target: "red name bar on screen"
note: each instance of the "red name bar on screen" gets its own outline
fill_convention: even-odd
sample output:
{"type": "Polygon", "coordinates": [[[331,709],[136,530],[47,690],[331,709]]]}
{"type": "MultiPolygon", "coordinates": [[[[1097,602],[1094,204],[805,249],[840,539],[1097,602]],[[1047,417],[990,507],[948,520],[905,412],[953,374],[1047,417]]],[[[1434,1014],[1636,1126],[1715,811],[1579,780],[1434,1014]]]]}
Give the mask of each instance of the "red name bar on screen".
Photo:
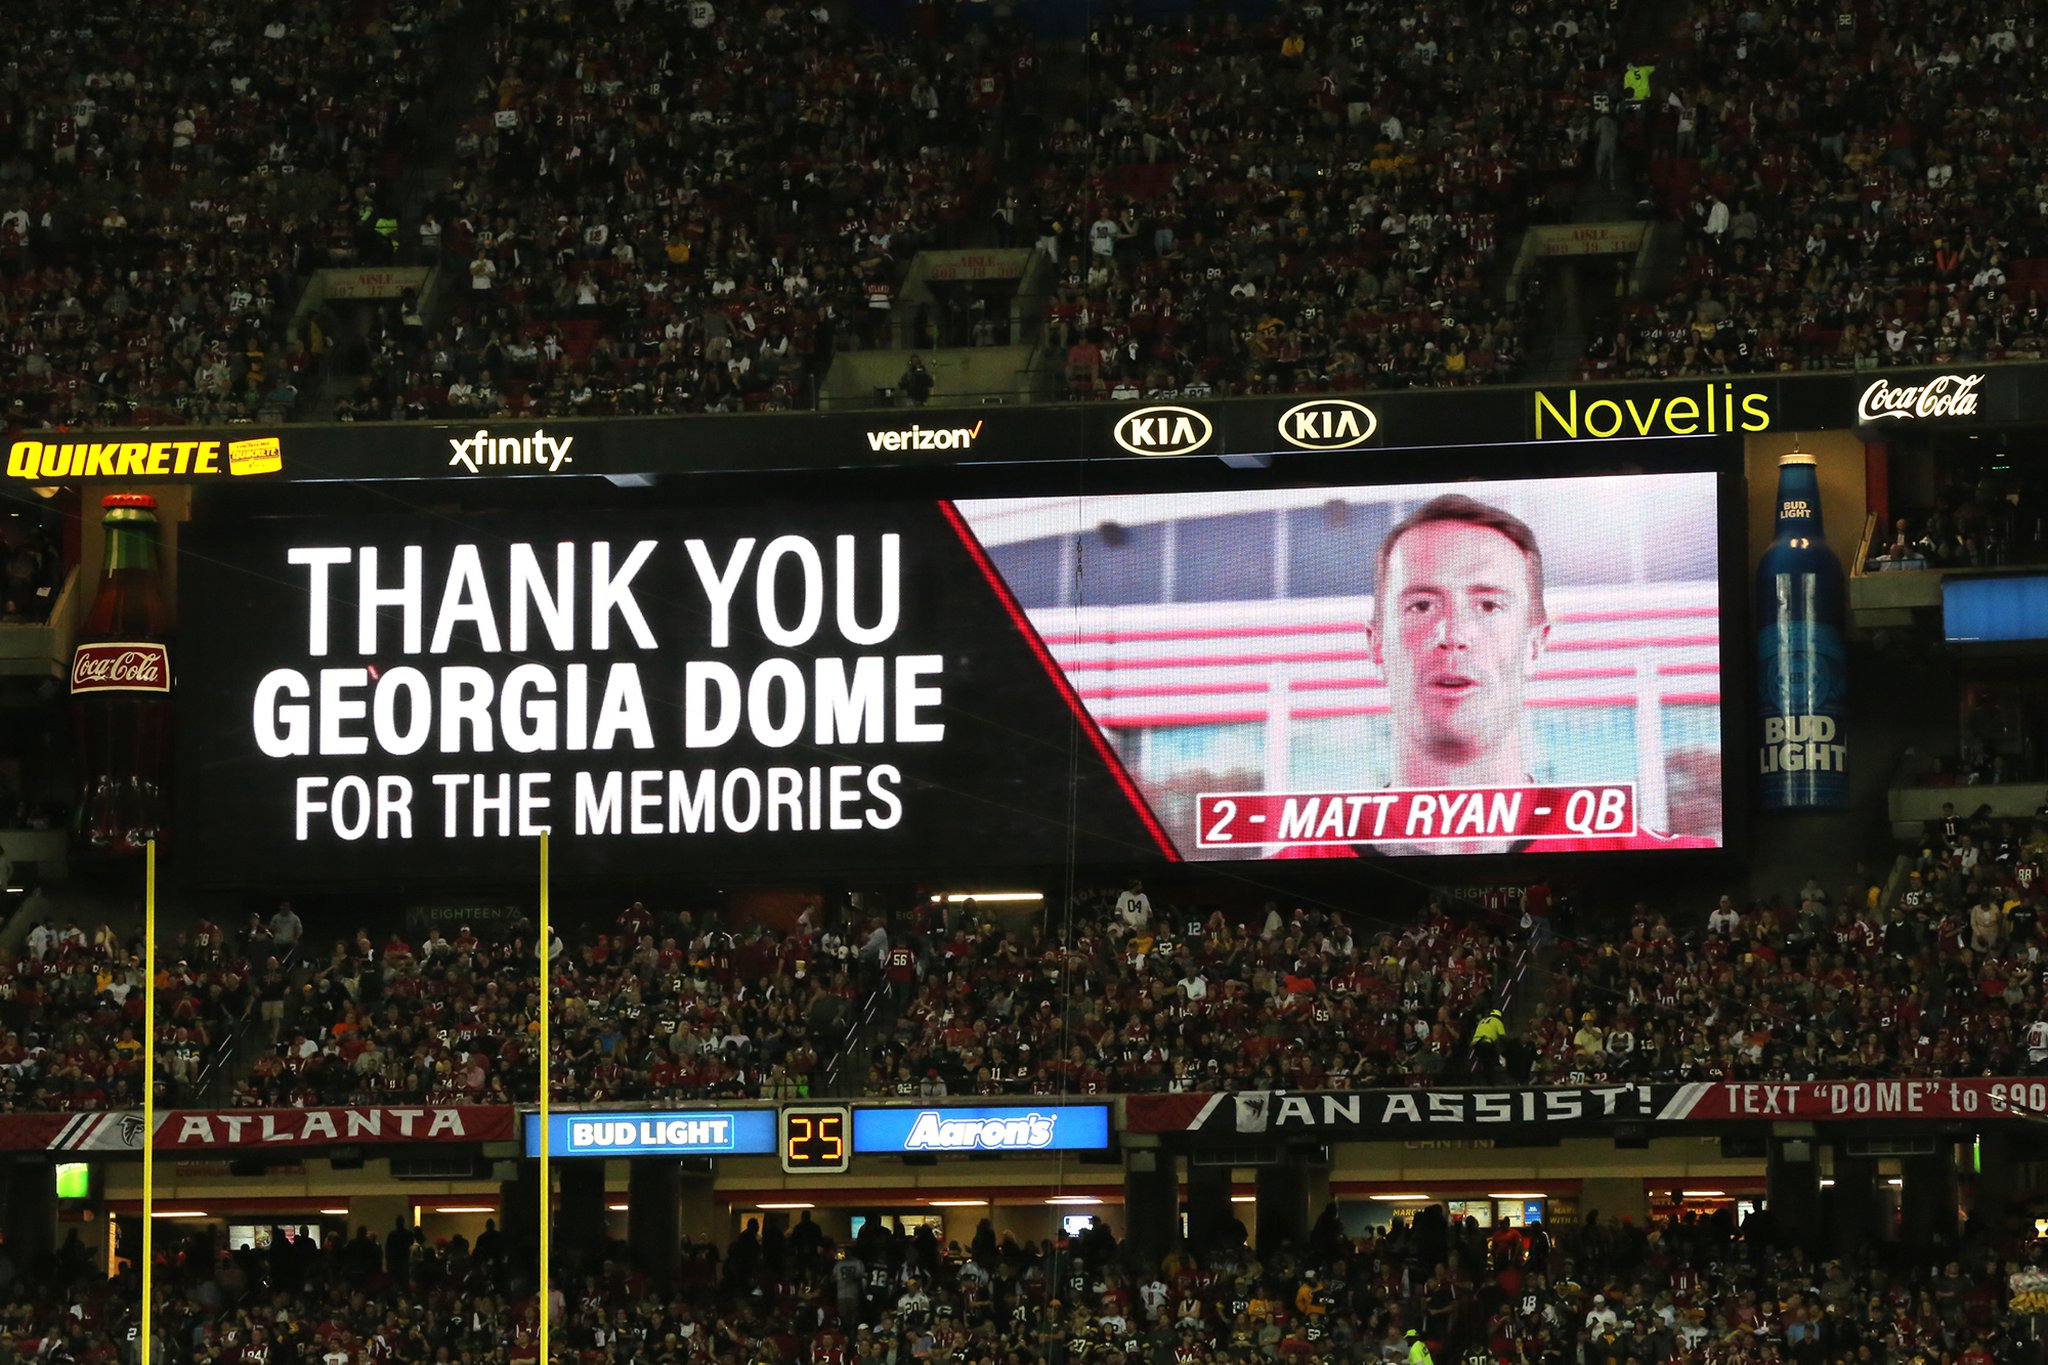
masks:
{"type": "Polygon", "coordinates": [[[1255,792],[1201,794],[1197,798],[1198,848],[1454,842],[1482,839],[1532,840],[1630,836],[1638,832],[1634,784],[1602,784],[1578,786],[1528,786],[1275,793],[1255,792]]]}

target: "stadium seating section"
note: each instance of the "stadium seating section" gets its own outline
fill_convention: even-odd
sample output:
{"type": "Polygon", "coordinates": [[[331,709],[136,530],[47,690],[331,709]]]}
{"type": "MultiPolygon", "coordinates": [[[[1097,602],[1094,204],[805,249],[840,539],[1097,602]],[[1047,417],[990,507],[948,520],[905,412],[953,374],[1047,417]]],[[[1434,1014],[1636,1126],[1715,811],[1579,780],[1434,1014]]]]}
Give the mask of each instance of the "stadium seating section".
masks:
{"type": "MultiPolygon", "coordinates": [[[[679,1283],[654,1287],[619,1248],[601,1264],[557,1266],[554,1341],[567,1359],[838,1361],[874,1365],[893,1359],[1405,1361],[1413,1334],[1440,1360],[1470,1362],[1677,1360],[2014,1359],[2025,1346],[1994,1247],[1979,1237],[1954,1250],[1911,1247],[1881,1265],[1821,1261],[1771,1247],[1764,1216],[1737,1230],[1729,1216],[1612,1223],[1591,1210],[1577,1227],[1486,1230],[1433,1209],[1356,1240],[1326,1216],[1303,1246],[1250,1250],[1239,1241],[1136,1265],[1104,1228],[1054,1243],[1022,1243],[984,1223],[967,1245],[882,1230],[873,1220],[848,1246],[836,1247],[805,1217],[787,1230],[747,1227],[729,1246],[688,1246],[679,1283]]],[[[529,1264],[498,1230],[428,1244],[406,1227],[238,1249],[230,1253],[203,1231],[163,1249],[157,1274],[159,1350],[222,1361],[404,1359],[506,1362],[535,1359],[537,1309],[529,1264]]],[[[132,1322],[135,1280],[91,1275],[77,1246],[17,1281],[7,1311],[7,1338],[22,1359],[117,1360],[132,1322]]]]}
{"type": "MultiPolygon", "coordinates": [[[[2048,1012],[2038,975],[2048,824],[1977,817],[1936,824],[1887,879],[1744,904],[1583,909],[1584,926],[1523,919],[1519,889],[1491,893],[1496,908],[1437,903],[1400,926],[1354,912],[1268,906],[1246,918],[1083,890],[1067,912],[1012,919],[969,904],[915,903],[902,913],[770,927],[631,905],[609,921],[581,921],[555,947],[555,1097],[562,1102],[664,1102],[860,1093],[883,1097],[1582,1082],[2028,1074],[2038,1064],[2024,1040],[2048,1012]],[[1467,1042],[1481,1012],[1506,1003],[1513,1030],[1499,1056],[1474,1055],[1467,1042]]],[[[203,920],[176,936],[160,972],[159,1091],[169,1102],[249,1107],[352,1103],[511,1102],[537,1085],[535,947],[530,925],[304,941],[254,916],[239,934],[203,920]]],[[[0,970],[0,1103],[16,1111],[112,1108],[137,1099],[141,969],[138,946],[114,933],[40,924],[0,970]]]]}
{"type": "Polygon", "coordinates": [[[923,247],[1012,246],[1041,249],[1051,270],[1045,314],[1021,321],[1068,397],[1189,395],[1471,384],[1525,377],[1543,310],[1538,272],[1515,273],[1508,252],[1530,224],[1646,215],[1679,234],[1670,288],[1628,298],[1584,358],[1585,377],[1638,377],[2039,356],[2048,255],[2025,142],[2007,112],[1969,98],[1986,81],[2023,88],[2037,58],[2005,19],[1958,46],[1937,14],[1893,4],[1846,20],[1813,3],[1767,22],[1758,9],[1698,3],[1661,39],[1624,38],[1618,8],[1572,0],[1482,0],[1425,23],[1381,0],[1212,7],[1191,20],[1105,7],[1085,41],[1039,38],[994,7],[917,4],[899,24],[867,27],[836,7],[321,0],[287,13],[243,0],[155,7],[139,27],[49,0],[23,0],[0,19],[13,50],[65,49],[66,86],[10,96],[0,215],[11,421],[109,425],[251,419],[591,415],[807,407],[838,350],[903,342],[983,343],[1009,331],[1007,317],[906,319],[898,293],[923,247]],[[438,265],[443,287],[354,321],[296,305],[315,268],[438,265]],[[1649,99],[1626,98],[1623,66],[1655,66],[1649,99]]]}

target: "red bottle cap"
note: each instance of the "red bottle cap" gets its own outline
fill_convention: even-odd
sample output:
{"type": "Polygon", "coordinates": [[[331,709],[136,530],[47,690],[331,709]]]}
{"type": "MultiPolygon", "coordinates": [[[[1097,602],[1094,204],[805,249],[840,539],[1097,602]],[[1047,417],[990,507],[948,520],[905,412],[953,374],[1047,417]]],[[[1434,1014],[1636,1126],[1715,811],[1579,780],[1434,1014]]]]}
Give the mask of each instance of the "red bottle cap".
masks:
{"type": "Polygon", "coordinates": [[[157,502],[153,495],[128,493],[130,494],[109,494],[104,497],[102,503],[103,509],[114,509],[121,508],[145,510],[156,510],[157,502]]]}

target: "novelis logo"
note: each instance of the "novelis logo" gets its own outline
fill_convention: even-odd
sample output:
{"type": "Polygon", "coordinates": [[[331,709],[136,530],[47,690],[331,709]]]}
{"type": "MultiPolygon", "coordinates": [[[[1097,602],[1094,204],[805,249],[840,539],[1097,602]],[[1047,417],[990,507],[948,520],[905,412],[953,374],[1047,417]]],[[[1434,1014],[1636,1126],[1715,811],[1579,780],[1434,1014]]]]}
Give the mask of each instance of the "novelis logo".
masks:
{"type": "Polygon", "coordinates": [[[485,468],[543,468],[549,473],[557,472],[575,458],[569,453],[576,437],[550,438],[541,428],[524,437],[494,437],[487,429],[480,429],[472,436],[448,439],[452,454],[447,465],[462,468],[475,475],[485,468]]]}
{"type": "Polygon", "coordinates": [[[915,424],[906,429],[871,430],[865,433],[872,451],[933,450],[969,449],[981,433],[984,423],[978,420],[972,427],[926,427],[915,424]]]}
{"type": "Polygon", "coordinates": [[[1978,415],[1978,388],[1988,377],[1982,373],[1968,375],[1948,374],[1935,377],[1922,385],[1893,387],[1887,380],[1879,379],[1864,390],[1858,401],[1857,419],[1860,424],[1897,419],[1965,417],[1978,415]]]}
{"type": "Polygon", "coordinates": [[[1131,411],[1120,417],[1113,428],[1113,436],[1119,446],[1133,454],[1144,456],[1173,456],[1191,454],[1207,444],[1213,434],[1213,425],[1208,417],[1194,409],[1178,406],[1152,406],[1131,411]]]}
{"type": "Polygon", "coordinates": [[[1338,450],[1363,445],[1376,432],[1377,420],[1373,410],[1359,403],[1343,399],[1318,399],[1296,404],[1279,417],[1278,430],[1282,439],[1295,447],[1310,450],[1338,450]]]}
{"type": "Polygon", "coordinates": [[[1016,1117],[948,1118],[943,1111],[927,1110],[918,1114],[904,1143],[906,1151],[1011,1150],[1043,1149],[1050,1147],[1054,1138],[1055,1116],[1034,1111],[1016,1117]]]}
{"type": "Polygon", "coordinates": [[[75,648],[71,677],[71,693],[118,691],[167,693],[172,689],[167,646],[160,642],[97,642],[81,644],[75,648]]]}
{"type": "Polygon", "coordinates": [[[1758,432],[1771,429],[1770,394],[1761,391],[1739,392],[1734,382],[1708,383],[1696,390],[1660,393],[1644,397],[1584,397],[1576,387],[1559,396],[1538,389],[1533,396],[1533,434],[1535,439],[1609,439],[1619,437],[1653,437],[1758,432]]]}

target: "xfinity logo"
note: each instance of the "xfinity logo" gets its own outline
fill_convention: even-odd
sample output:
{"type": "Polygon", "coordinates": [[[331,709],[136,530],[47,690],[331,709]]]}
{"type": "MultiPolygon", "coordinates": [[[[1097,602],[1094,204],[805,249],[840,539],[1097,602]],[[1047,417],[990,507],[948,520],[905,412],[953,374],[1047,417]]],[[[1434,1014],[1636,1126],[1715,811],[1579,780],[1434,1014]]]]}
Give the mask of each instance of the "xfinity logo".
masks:
{"type": "Polygon", "coordinates": [[[1014,1150],[1044,1149],[1052,1145],[1056,1116],[1033,1111],[1017,1117],[949,1118],[941,1111],[924,1111],[918,1114],[904,1143],[905,1151],[1014,1150]]]}
{"type": "Polygon", "coordinates": [[[527,437],[493,437],[487,430],[479,429],[473,436],[449,439],[452,453],[447,465],[462,468],[473,474],[479,473],[482,467],[521,467],[544,468],[550,473],[558,472],[562,465],[574,462],[570,450],[575,437],[550,438],[539,428],[527,437]]]}
{"type": "Polygon", "coordinates": [[[928,428],[913,424],[909,429],[871,430],[865,433],[871,448],[874,452],[912,450],[949,450],[970,448],[981,432],[984,422],[978,421],[971,427],[945,428],[928,428]]]}
{"type": "Polygon", "coordinates": [[[1130,453],[1143,456],[1173,456],[1190,454],[1208,443],[1213,433],[1213,426],[1209,418],[1194,409],[1177,406],[1152,406],[1128,412],[1117,420],[1112,433],[1117,444],[1130,453]]]}
{"type": "Polygon", "coordinates": [[[1311,450],[1335,450],[1358,446],[1370,439],[1376,430],[1377,420],[1372,410],[1354,401],[1333,398],[1313,400],[1298,404],[1281,415],[1278,425],[1281,438],[1295,447],[1311,450]]]}
{"type": "Polygon", "coordinates": [[[1891,419],[1960,417],[1977,415],[1978,387],[1987,379],[1984,373],[1966,376],[1954,374],[1941,375],[1920,386],[1893,387],[1882,378],[1871,384],[1859,398],[1857,420],[1864,424],[1891,419]]]}

